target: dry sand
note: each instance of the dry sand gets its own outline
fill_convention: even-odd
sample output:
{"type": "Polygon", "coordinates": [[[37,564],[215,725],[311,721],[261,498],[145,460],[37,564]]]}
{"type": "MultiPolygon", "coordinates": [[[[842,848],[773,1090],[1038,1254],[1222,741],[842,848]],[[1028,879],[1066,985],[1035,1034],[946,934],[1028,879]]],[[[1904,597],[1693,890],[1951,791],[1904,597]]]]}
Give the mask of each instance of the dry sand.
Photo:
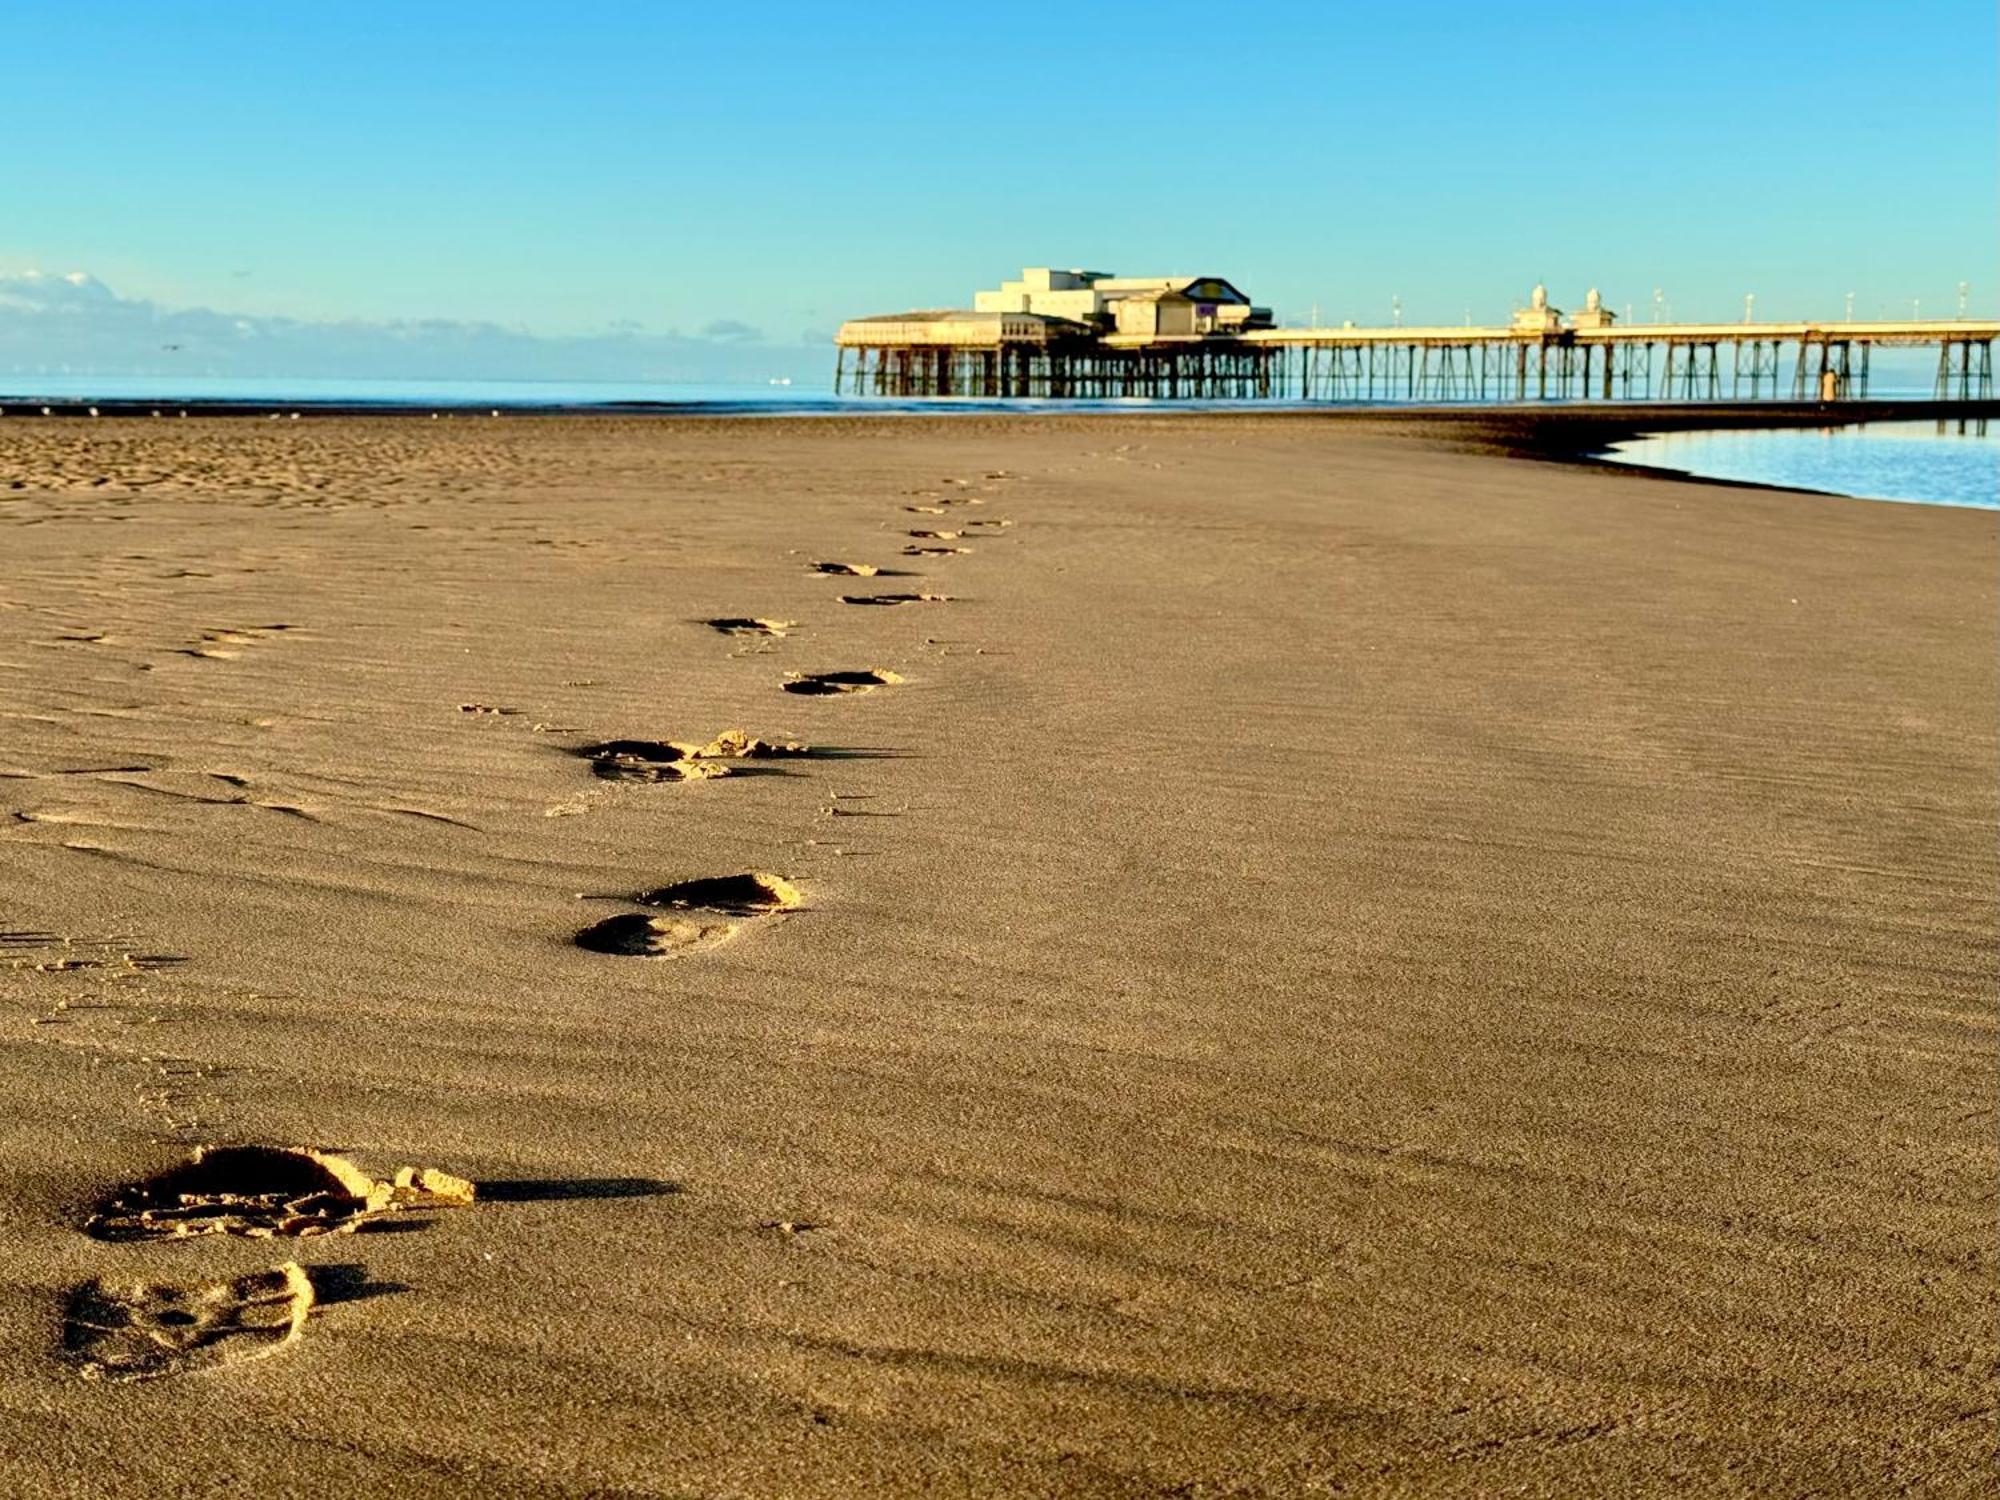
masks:
{"type": "Polygon", "coordinates": [[[0,1492],[9,1495],[1969,1495],[1985,1488],[1994,1434],[1995,516],[1642,478],[1301,421],[8,420],[0,432],[0,1224],[0,1492]],[[371,1174],[422,1163],[479,1181],[480,1201],[316,1237],[106,1241],[82,1232],[94,1209],[204,1144],[341,1150],[371,1174]],[[79,1376],[119,1309],[208,1338],[182,1374],[124,1384],[79,1376]],[[842,754],[729,760],[730,776],[672,772],[725,728],[842,754]],[[673,882],[757,872],[788,882],[673,895],[673,882]],[[841,595],[949,595],[869,609],[841,595]],[[615,918],[609,952],[573,942],[615,918]]]}

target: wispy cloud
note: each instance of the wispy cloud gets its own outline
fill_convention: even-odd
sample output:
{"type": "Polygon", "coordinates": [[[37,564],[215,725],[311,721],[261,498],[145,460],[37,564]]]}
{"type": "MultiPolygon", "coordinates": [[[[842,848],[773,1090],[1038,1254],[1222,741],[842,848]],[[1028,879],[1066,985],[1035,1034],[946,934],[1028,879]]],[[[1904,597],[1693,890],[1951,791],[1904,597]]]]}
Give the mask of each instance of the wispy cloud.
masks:
{"type": "Polygon", "coordinates": [[[32,272],[0,275],[0,374],[190,375],[208,377],[595,380],[640,382],[760,382],[775,375],[809,380],[826,372],[826,351],[789,343],[773,344],[753,325],[729,319],[715,320],[695,335],[649,332],[625,322],[596,335],[545,335],[494,323],[447,320],[392,321],[320,321],[238,314],[203,307],[171,308],[146,299],[121,297],[94,275],[32,272]]]}

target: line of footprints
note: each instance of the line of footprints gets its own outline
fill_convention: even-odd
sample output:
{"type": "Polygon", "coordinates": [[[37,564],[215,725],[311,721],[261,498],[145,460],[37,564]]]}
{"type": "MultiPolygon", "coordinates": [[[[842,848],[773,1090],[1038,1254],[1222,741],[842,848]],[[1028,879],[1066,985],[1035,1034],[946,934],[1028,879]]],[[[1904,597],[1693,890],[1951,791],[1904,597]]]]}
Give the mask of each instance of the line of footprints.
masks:
{"type": "MultiPolygon", "coordinates": [[[[470,1207],[481,1194],[476,1184],[433,1167],[405,1167],[380,1181],[345,1157],[307,1149],[246,1145],[199,1148],[190,1159],[155,1177],[118,1189],[100,1202],[83,1226],[86,1235],[113,1244],[180,1242],[215,1236],[257,1239],[302,1238],[390,1227],[393,1216],[470,1207]]],[[[190,1281],[98,1278],[70,1292],[61,1329],[63,1355],[87,1381],[124,1382],[209,1371],[269,1357],[297,1342],[316,1303],[357,1295],[350,1267],[306,1267],[292,1260],[245,1274],[190,1281]]],[[[666,960],[700,954],[731,940],[751,925],[802,906],[801,889],[781,875],[749,872],[685,880],[635,895],[636,911],[608,917],[575,935],[576,946],[591,953],[666,960]]],[[[615,781],[684,782],[750,773],[760,761],[849,755],[730,730],[705,743],[614,739],[577,748],[598,777],[615,781]]],[[[866,693],[903,680],[892,670],[868,668],[788,674],[782,691],[807,696],[866,693]]],[[[972,519],[955,526],[911,526],[903,556],[939,559],[968,553],[962,539],[996,532],[1009,522],[972,519]]],[[[961,479],[946,481],[961,493],[923,491],[905,511],[934,517],[985,503],[961,479]]],[[[727,617],[704,622],[722,635],[782,639],[797,622],[757,617],[727,617]]],[[[897,592],[839,594],[841,604],[880,608],[949,602],[948,594],[897,592]]],[[[866,563],[817,561],[815,572],[847,579],[907,576],[866,563]]],[[[218,639],[212,654],[224,654],[238,642],[218,639]]],[[[1013,477],[997,471],[984,476],[993,483],[1013,477]]],[[[465,704],[465,711],[502,712],[465,704]]]]}
{"type": "MultiPolygon", "coordinates": [[[[801,907],[804,895],[788,877],[762,872],[746,872],[687,880],[637,894],[630,899],[645,910],[618,914],[594,923],[576,935],[576,945],[594,953],[660,959],[677,958],[712,950],[764,919],[801,907]]],[[[706,744],[672,741],[609,740],[577,749],[603,779],[646,782],[707,780],[757,770],[753,763],[783,758],[831,757],[855,752],[823,751],[795,742],[766,740],[731,729],[706,744]]],[[[781,690],[800,697],[862,694],[899,683],[903,678],[883,667],[788,673],[781,690]]],[[[1011,521],[971,517],[948,528],[940,525],[910,526],[902,554],[912,558],[938,558],[969,554],[961,539],[995,534],[1011,521]]],[[[716,617],[703,623],[726,636],[782,640],[799,622],[764,617],[716,617]]],[[[986,503],[961,480],[945,481],[958,492],[922,491],[906,512],[942,516],[986,503]]],[[[843,605],[881,608],[952,602],[950,594],[890,591],[837,595],[843,605]]],[[[843,579],[901,578],[911,574],[865,562],[819,560],[809,564],[815,573],[843,579]]],[[[1006,472],[987,473],[989,484],[1011,479],[1006,472]]]]}

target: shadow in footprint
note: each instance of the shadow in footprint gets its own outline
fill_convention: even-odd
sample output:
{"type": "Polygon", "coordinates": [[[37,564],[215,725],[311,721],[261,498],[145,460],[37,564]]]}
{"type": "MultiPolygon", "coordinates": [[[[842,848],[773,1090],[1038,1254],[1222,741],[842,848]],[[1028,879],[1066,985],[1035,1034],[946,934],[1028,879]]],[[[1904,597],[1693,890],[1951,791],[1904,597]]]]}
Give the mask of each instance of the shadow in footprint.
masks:
{"type": "Polygon", "coordinates": [[[865,606],[897,606],[916,603],[951,602],[952,596],[929,593],[888,593],[872,595],[841,595],[840,600],[843,604],[865,606]]]}
{"type": "Polygon", "coordinates": [[[804,897],[793,883],[780,876],[755,872],[725,876],[697,878],[643,892],[635,898],[642,905],[683,909],[705,909],[737,916],[749,916],[794,909],[801,905],[804,897]]]}
{"type": "Polygon", "coordinates": [[[589,952],[609,955],[649,958],[677,957],[717,947],[735,934],[735,924],[718,920],[696,921],[651,916],[643,913],[623,913],[596,923],[578,933],[573,940],[576,946],[589,952]]]}
{"type": "Polygon", "coordinates": [[[782,638],[797,625],[796,621],[751,617],[717,617],[707,619],[701,622],[720,633],[731,635],[744,635],[782,638]]]}
{"type": "Polygon", "coordinates": [[[878,687],[897,683],[903,680],[900,675],[885,669],[863,669],[808,674],[786,682],[782,686],[784,691],[797,695],[820,696],[847,693],[866,693],[878,687]]]}
{"type": "Polygon", "coordinates": [[[865,577],[887,577],[920,576],[907,570],[885,568],[870,564],[829,561],[816,561],[811,566],[815,572],[840,576],[865,577]]]}
{"type": "Polygon", "coordinates": [[[478,1182],[477,1187],[480,1199],[492,1202],[549,1202],[594,1199],[615,1199],[674,1195],[684,1191],[678,1182],[642,1177],[614,1177],[610,1178],[525,1179],[478,1182]]]}

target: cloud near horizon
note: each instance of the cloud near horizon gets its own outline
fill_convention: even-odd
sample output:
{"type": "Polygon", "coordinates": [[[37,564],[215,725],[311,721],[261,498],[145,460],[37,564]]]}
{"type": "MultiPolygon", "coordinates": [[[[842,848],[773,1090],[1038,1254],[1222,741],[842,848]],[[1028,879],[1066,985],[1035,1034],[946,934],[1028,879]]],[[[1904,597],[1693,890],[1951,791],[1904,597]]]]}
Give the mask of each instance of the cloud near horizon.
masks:
{"type": "Polygon", "coordinates": [[[698,334],[650,333],[627,321],[599,334],[545,335],[488,322],[433,320],[374,322],[362,320],[320,321],[229,313],[204,307],[170,308],[149,300],[122,297],[90,273],[0,273],[0,376],[75,375],[224,378],[612,381],[632,383],[762,383],[775,376],[807,381],[830,372],[831,349],[813,342],[774,344],[755,326],[728,318],[711,322],[698,334]]]}

